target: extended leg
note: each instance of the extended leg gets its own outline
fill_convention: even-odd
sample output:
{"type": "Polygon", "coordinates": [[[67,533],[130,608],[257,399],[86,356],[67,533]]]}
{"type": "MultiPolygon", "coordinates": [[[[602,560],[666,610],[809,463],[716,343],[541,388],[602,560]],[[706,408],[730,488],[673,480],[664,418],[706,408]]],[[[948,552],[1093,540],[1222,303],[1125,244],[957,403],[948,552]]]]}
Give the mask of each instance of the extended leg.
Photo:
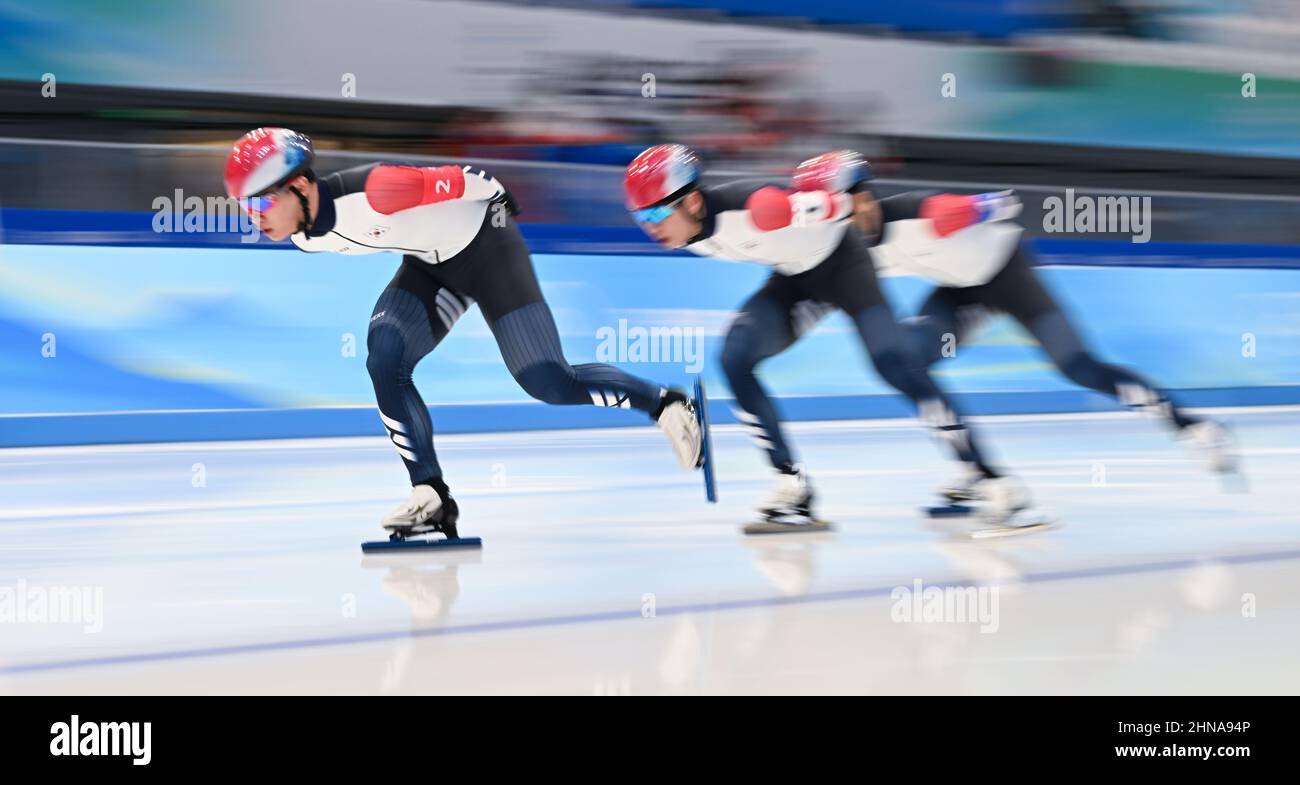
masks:
{"type": "Polygon", "coordinates": [[[589,405],[640,410],[648,413],[668,438],[683,469],[696,469],[702,462],[702,436],[690,399],[680,390],[668,390],[609,365],[597,364],[570,365],[563,355],[557,328],[546,302],[534,302],[489,322],[508,368],[521,387],[535,399],[555,405],[589,405]]]}
{"type": "Polygon", "coordinates": [[[564,356],[553,316],[541,292],[526,243],[511,219],[498,226],[488,220],[473,245],[450,263],[447,273],[453,285],[476,299],[495,337],[507,367],[521,387],[533,398],[554,405],[590,405],[641,410],[648,413],[670,440],[680,465],[690,470],[699,466],[702,454],[701,432],[688,396],[679,390],[668,390],[609,365],[596,364],[570,365],[564,356]]]}
{"type": "Polygon", "coordinates": [[[536,302],[517,309],[489,323],[508,368],[523,389],[531,396],[546,403],[562,405],[584,404],[620,408],[633,408],[653,414],[660,408],[662,388],[612,366],[599,364],[570,365],[563,355],[557,328],[546,302],[536,302]]]}
{"type": "Polygon", "coordinates": [[[1079,385],[1114,397],[1130,409],[1154,415],[1166,421],[1177,431],[1200,422],[1199,418],[1186,414],[1145,379],[1130,370],[1101,361],[1087,349],[1081,337],[1052,296],[1043,286],[1029,264],[1028,251],[1022,246],[1001,273],[985,287],[990,304],[1011,314],[1032,334],[1062,373],[1079,385]]]}

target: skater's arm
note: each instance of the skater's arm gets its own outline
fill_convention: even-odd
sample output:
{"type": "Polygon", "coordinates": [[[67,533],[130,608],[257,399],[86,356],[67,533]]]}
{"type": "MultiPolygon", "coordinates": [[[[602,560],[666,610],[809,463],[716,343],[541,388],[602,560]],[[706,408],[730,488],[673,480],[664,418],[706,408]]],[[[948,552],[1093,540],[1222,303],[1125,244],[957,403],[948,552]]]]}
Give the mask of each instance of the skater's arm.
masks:
{"type": "Polygon", "coordinates": [[[846,219],[852,215],[852,198],[849,194],[820,191],[790,191],[774,186],[766,186],[752,193],[747,200],[746,207],[755,226],[762,231],[773,231],[790,226],[803,227],[846,219]]]}
{"type": "Polygon", "coordinates": [[[943,237],[978,223],[1013,219],[1021,211],[1021,204],[1014,191],[1007,191],[969,195],[944,194],[931,191],[920,191],[908,192],[879,200],[884,222],[919,218],[932,220],[936,235],[943,237]]]}
{"type": "Polygon", "coordinates": [[[474,167],[453,165],[433,167],[380,165],[373,168],[366,179],[365,192],[370,206],[377,212],[387,215],[415,207],[457,200],[462,200],[505,203],[516,214],[517,209],[505,186],[482,170],[474,167]]]}
{"type": "Polygon", "coordinates": [[[745,212],[759,231],[771,231],[793,225],[803,226],[847,217],[852,210],[846,196],[821,192],[792,192],[770,181],[754,179],[735,181],[702,189],[708,214],[712,217],[724,212],[745,212]]]}

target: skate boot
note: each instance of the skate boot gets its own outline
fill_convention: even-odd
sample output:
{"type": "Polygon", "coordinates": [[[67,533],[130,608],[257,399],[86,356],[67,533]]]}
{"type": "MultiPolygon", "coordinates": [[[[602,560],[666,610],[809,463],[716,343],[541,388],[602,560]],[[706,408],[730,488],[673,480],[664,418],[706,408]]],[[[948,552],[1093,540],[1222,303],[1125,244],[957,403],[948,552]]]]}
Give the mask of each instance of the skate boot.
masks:
{"type": "Polygon", "coordinates": [[[1010,476],[984,477],[973,485],[981,504],[974,510],[986,528],[972,532],[971,537],[984,538],[1029,533],[1046,529],[1055,523],[1054,516],[1035,508],[1027,488],[1018,478],[1010,476]]]}
{"type": "Polygon", "coordinates": [[[974,512],[974,507],[971,503],[980,501],[979,483],[986,477],[981,473],[967,470],[952,480],[937,488],[936,491],[942,503],[922,509],[925,514],[933,518],[958,517],[969,515],[974,512]]]}
{"type": "Polygon", "coordinates": [[[661,396],[660,407],[653,415],[657,425],[667,436],[682,468],[688,470],[699,468],[704,461],[703,446],[703,439],[699,421],[695,409],[695,402],[690,399],[680,390],[670,389],[661,396]]]}
{"type": "Polygon", "coordinates": [[[742,530],[747,534],[763,534],[825,531],[831,528],[831,524],[813,517],[812,506],[815,497],[803,467],[795,466],[788,472],[780,472],[772,489],[760,504],[758,510],[761,520],[747,525],[742,530]]]}
{"type": "Polygon", "coordinates": [[[381,520],[381,526],[390,534],[387,541],[362,542],[362,552],[369,554],[389,554],[434,549],[452,549],[481,548],[482,542],[480,537],[460,537],[457,528],[459,509],[444,483],[439,478],[436,488],[425,484],[415,485],[408,500],[381,520]],[[437,532],[444,534],[444,538],[421,538],[417,536],[437,532]]]}
{"type": "Polygon", "coordinates": [[[1187,440],[1189,446],[1202,453],[1210,469],[1217,474],[1232,474],[1238,472],[1237,446],[1230,431],[1215,421],[1206,419],[1188,426],[1181,431],[1179,435],[1187,440]]]}
{"type": "Polygon", "coordinates": [[[963,471],[960,475],[936,489],[937,493],[941,499],[953,503],[976,501],[980,498],[977,488],[979,482],[985,478],[981,473],[970,471],[963,471]]]}
{"type": "Polygon", "coordinates": [[[421,484],[413,487],[411,495],[406,502],[385,516],[381,523],[394,539],[404,539],[410,536],[432,532],[442,532],[450,539],[457,539],[458,504],[448,495],[445,501],[433,487],[421,484]]]}

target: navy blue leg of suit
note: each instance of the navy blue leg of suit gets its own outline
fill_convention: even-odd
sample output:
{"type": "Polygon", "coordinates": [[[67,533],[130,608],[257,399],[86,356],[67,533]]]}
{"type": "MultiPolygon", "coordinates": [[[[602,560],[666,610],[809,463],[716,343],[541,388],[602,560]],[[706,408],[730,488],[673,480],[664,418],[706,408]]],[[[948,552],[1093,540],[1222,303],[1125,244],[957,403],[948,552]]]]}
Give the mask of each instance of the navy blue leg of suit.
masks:
{"type": "MultiPolygon", "coordinates": [[[[373,384],[381,419],[407,468],[413,485],[441,477],[442,473],[433,446],[433,428],[429,412],[412,379],[412,374],[417,363],[437,346],[446,335],[454,318],[444,322],[435,306],[435,317],[431,320],[424,302],[411,291],[391,285],[380,297],[371,319],[367,343],[368,349],[367,367],[373,384]]],[[[449,293],[442,297],[444,303],[461,302],[461,313],[468,304],[463,299],[449,293]]]]}
{"type": "Polygon", "coordinates": [[[915,347],[930,365],[943,358],[944,345],[960,345],[991,313],[1005,313],[1016,319],[1037,341],[1061,372],[1074,383],[1116,398],[1131,410],[1149,413],[1167,421],[1176,430],[1201,421],[1196,417],[1185,413],[1145,379],[1128,369],[1103,362],[1088,350],[1083,340],[1055,300],[1039,281],[1030,264],[1027,250],[1022,246],[999,273],[986,284],[964,288],[942,287],[936,289],[923,305],[917,317],[906,321],[915,347]]]}
{"type": "Polygon", "coordinates": [[[376,305],[369,325],[367,362],[382,420],[415,485],[440,478],[443,474],[434,449],[430,414],[411,378],[416,365],[438,345],[469,306],[477,301],[495,337],[507,366],[519,385],[532,397],[551,404],[571,405],[584,404],[656,412],[661,403],[662,387],[609,366],[598,364],[571,366],[564,357],[552,313],[542,297],[527,249],[513,222],[499,228],[485,223],[476,241],[451,260],[435,266],[409,256],[376,305]]]}
{"type": "Polygon", "coordinates": [[[563,355],[557,329],[549,307],[545,302],[535,302],[512,311],[489,323],[508,368],[521,387],[533,398],[547,403],[563,405],[588,404],[619,408],[631,408],[649,412],[657,408],[661,390],[659,386],[633,376],[614,367],[600,364],[570,365],[563,355]]]}
{"type": "Polygon", "coordinates": [[[756,442],[766,451],[774,468],[787,471],[795,459],[780,426],[781,419],[775,405],[755,374],[756,365],[789,347],[831,309],[840,309],[850,317],[873,365],[883,379],[915,403],[920,419],[975,473],[997,476],[956,410],[928,374],[925,363],[915,353],[880,292],[873,265],[863,244],[850,233],[833,254],[812,270],[792,276],[773,274],[764,286],[745,303],[725,339],[722,362],[738,407],[736,414],[756,442]]]}

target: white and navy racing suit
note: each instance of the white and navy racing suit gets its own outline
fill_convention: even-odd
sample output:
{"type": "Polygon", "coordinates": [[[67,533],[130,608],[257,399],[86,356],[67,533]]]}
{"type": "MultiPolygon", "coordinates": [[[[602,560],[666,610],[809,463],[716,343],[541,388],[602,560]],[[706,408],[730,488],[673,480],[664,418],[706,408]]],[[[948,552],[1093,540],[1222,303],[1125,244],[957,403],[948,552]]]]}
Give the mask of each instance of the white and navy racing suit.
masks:
{"type": "Polygon", "coordinates": [[[1081,336],[1034,271],[1032,252],[1022,238],[1023,229],[1009,220],[977,224],[940,239],[919,215],[921,203],[934,192],[909,192],[879,200],[883,210],[895,219],[883,226],[883,235],[871,249],[880,275],[911,275],[930,279],[938,285],[915,316],[903,321],[925,363],[932,365],[944,357],[944,345],[967,341],[992,314],[1008,314],[1033,336],[1060,371],[1078,385],[1112,396],[1129,408],[1154,414],[1178,430],[1201,421],[1178,408],[1161,392],[1133,371],[1100,361],[1087,348],[1081,336]]]}
{"type": "Polygon", "coordinates": [[[435,452],[430,414],[411,378],[415,365],[441,342],[455,323],[476,302],[495,337],[507,367],[521,387],[534,398],[552,404],[580,404],[639,409],[657,416],[665,400],[661,387],[604,364],[570,365],[563,355],[556,325],[540,290],[527,246],[513,219],[514,203],[503,185],[483,171],[469,166],[428,167],[424,193],[415,193],[412,206],[386,215],[373,207],[381,197],[391,201],[392,193],[377,193],[377,184],[393,179],[381,168],[416,169],[393,164],[369,164],[321,177],[319,209],[308,230],[291,238],[303,251],[360,254],[391,252],[402,254],[401,265],[373,309],[369,324],[367,367],[373,383],[381,418],[414,483],[432,485],[446,498],[446,488],[435,452]]]}
{"type": "Polygon", "coordinates": [[[726,336],[722,356],[723,367],[738,404],[737,415],[778,471],[793,472],[794,457],[772,401],[754,372],[757,364],[785,350],[833,309],[842,311],[849,316],[878,374],[913,402],[921,418],[974,474],[999,476],[984,459],[975,439],[945,394],[938,388],[915,353],[881,293],[867,245],[858,229],[849,224],[847,204],[826,219],[764,232],[756,228],[746,208],[747,200],[766,183],[743,181],[701,188],[705,209],[700,233],[685,246],[692,253],[728,260],[754,262],[774,268],[765,285],[742,305],[726,336]]]}

